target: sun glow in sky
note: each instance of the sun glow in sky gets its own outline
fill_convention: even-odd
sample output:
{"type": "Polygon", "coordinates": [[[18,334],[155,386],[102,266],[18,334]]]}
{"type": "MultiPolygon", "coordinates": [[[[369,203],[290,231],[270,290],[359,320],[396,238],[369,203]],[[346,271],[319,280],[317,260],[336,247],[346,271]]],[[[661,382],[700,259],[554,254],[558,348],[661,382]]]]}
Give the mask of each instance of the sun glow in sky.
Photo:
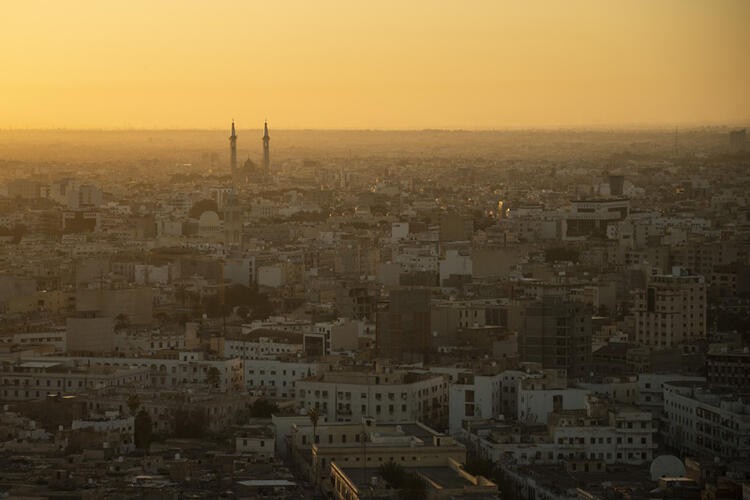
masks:
{"type": "Polygon", "coordinates": [[[61,1],[5,1],[0,18],[0,128],[226,128],[231,117],[257,128],[266,116],[275,128],[480,128],[590,126],[661,126],[745,123],[750,117],[749,0],[451,0],[338,0],[199,1],[195,0],[61,1]]]}

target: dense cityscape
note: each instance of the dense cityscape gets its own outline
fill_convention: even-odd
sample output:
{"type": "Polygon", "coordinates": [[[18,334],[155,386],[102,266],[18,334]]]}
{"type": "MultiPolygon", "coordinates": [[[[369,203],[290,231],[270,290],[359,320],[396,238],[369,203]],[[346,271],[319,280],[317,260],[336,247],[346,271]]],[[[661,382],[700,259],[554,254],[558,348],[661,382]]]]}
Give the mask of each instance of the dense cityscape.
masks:
{"type": "Polygon", "coordinates": [[[0,480],[1,498],[150,498],[519,499],[749,498],[750,494],[750,150],[745,129],[722,127],[641,130],[367,131],[274,130],[273,122],[239,116],[222,130],[202,131],[0,131],[0,480]]]}

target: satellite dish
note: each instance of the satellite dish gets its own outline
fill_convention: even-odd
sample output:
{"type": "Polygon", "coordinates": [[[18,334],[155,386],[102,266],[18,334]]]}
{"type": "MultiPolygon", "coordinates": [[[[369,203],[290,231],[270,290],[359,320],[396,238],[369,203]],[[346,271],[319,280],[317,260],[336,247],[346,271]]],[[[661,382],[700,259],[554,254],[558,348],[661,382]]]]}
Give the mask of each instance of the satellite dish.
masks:
{"type": "Polygon", "coordinates": [[[650,468],[650,476],[653,481],[657,481],[662,477],[684,477],[686,473],[686,469],[682,461],[677,457],[673,455],[660,455],[652,461],[650,468]]]}

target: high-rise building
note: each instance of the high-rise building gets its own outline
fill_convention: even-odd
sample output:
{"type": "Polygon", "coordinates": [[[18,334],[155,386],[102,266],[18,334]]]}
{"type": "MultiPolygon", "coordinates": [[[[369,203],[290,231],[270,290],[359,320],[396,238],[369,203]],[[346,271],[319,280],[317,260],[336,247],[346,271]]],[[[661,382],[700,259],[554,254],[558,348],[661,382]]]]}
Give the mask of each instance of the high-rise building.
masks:
{"type": "Polygon", "coordinates": [[[270,140],[267,121],[266,121],[264,125],[263,146],[263,162],[264,174],[266,177],[270,176],[270,153],[269,144],[270,140]]]}
{"type": "Polygon", "coordinates": [[[391,291],[388,309],[377,313],[376,328],[376,343],[378,355],[385,357],[407,361],[422,361],[432,349],[430,294],[429,290],[405,288],[391,291]]]}
{"type": "Polygon", "coordinates": [[[652,349],[658,349],[670,347],[689,341],[706,337],[706,288],[703,276],[683,275],[678,267],[670,275],[659,275],[651,276],[645,288],[634,290],[635,336],[636,342],[652,349]]]}
{"type": "Polygon", "coordinates": [[[237,150],[236,146],[237,138],[234,121],[232,121],[231,129],[230,144],[230,169],[232,180],[233,185],[236,185],[238,173],[237,170],[237,150]]]}
{"type": "Polygon", "coordinates": [[[591,312],[586,304],[562,300],[558,297],[549,296],[537,301],[531,302],[522,308],[519,322],[519,353],[521,361],[541,363],[545,369],[565,369],[570,379],[582,379],[586,377],[591,365],[591,341],[592,335],[591,312]]]}
{"type": "Polygon", "coordinates": [[[224,243],[227,248],[241,246],[242,241],[243,219],[243,211],[235,194],[232,193],[228,195],[227,200],[223,208],[224,222],[224,243]]]}

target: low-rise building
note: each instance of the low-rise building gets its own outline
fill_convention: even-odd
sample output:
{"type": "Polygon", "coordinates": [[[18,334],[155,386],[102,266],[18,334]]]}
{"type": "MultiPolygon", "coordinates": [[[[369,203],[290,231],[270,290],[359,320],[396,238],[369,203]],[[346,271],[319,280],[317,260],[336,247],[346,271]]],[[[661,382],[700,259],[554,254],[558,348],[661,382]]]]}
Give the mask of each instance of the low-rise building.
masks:
{"type": "Polygon", "coordinates": [[[282,398],[294,398],[296,394],[296,385],[297,381],[314,376],[320,372],[321,363],[295,358],[282,358],[280,359],[257,359],[245,361],[245,380],[246,388],[251,394],[282,398]]]}
{"type": "Polygon", "coordinates": [[[296,399],[300,407],[308,408],[315,407],[332,422],[359,422],[364,417],[371,416],[382,422],[422,421],[439,423],[447,418],[448,384],[443,376],[402,370],[392,370],[388,367],[377,365],[373,372],[369,369],[360,371],[352,370],[329,371],[296,382],[296,399]]]}
{"type": "Polygon", "coordinates": [[[108,387],[142,386],[149,383],[150,373],[147,368],[136,366],[90,366],[78,363],[71,359],[62,359],[41,358],[34,360],[23,360],[16,362],[7,362],[0,364],[0,401],[18,401],[44,398],[51,394],[80,394],[92,389],[100,389],[108,387]]]}
{"type": "Polygon", "coordinates": [[[292,435],[292,446],[294,455],[298,461],[305,461],[308,455],[310,458],[311,474],[322,479],[330,475],[330,466],[335,463],[342,467],[359,467],[366,466],[376,468],[391,461],[406,467],[433,467],[446,465],[450,458],[462,464],[466,459],[466,448],[451,437],[437,432],[418,422],[404,422],[397,424],[376,424],[374,419],[365,418],[361,423],[335,423],[318,425],[316,429],[310,423],[294,427],[292,435]]]}
{"type": "Polygon", "coordinates": [[[223,354],[227,357],[239,357],[246,360],[257,359],[273,359],[283,354],[292,354],[301,353],[304,348],[302,334],[282,331],[270,330],[261,328],[248,333],[228,336],[223,340],[223,354]]]}
{"type": "Polygon", "coordinates": [[[736,391],[746,391],[746,387],[723,388],[706,385],[700,382],[671,382],[664,385],[664,407],[665,415],[664,438],[666,444],[673,447],[683,453],[703,457],[720,456],[729,460],[750,460],[750,394],[736,391]]]}
{"type": "Polygon", "coordinates": [[[652,423],[651,414],[633,407],[613,404],[592,396],[588,399],[585,410],[561,410],[550,413],[548,425],[530,425],[520,422],[475,422],[461,432],[460,437],[477,449],[480,455],[494,462],[524,464],[554,464],[564,460],[586,460],[608,464],[643,464],[653,459],[655,428],[652,423]]]}
{"type": "Polygon", "coordinates": [[[249,425],[244,427],[235,433],[235,452],[244,454],[248,453],[264,458],[271,458],[275,456],[275,436],[273,427],[266,425],[249,425]]]}
{"type": "Polygon", "coordinates": [[[739,387],[750,387],[750,349],[746,348],[732,350],[725,348],[714,349],[709,351],[706,357],[707,381],[711,384],[739,387]]]}

